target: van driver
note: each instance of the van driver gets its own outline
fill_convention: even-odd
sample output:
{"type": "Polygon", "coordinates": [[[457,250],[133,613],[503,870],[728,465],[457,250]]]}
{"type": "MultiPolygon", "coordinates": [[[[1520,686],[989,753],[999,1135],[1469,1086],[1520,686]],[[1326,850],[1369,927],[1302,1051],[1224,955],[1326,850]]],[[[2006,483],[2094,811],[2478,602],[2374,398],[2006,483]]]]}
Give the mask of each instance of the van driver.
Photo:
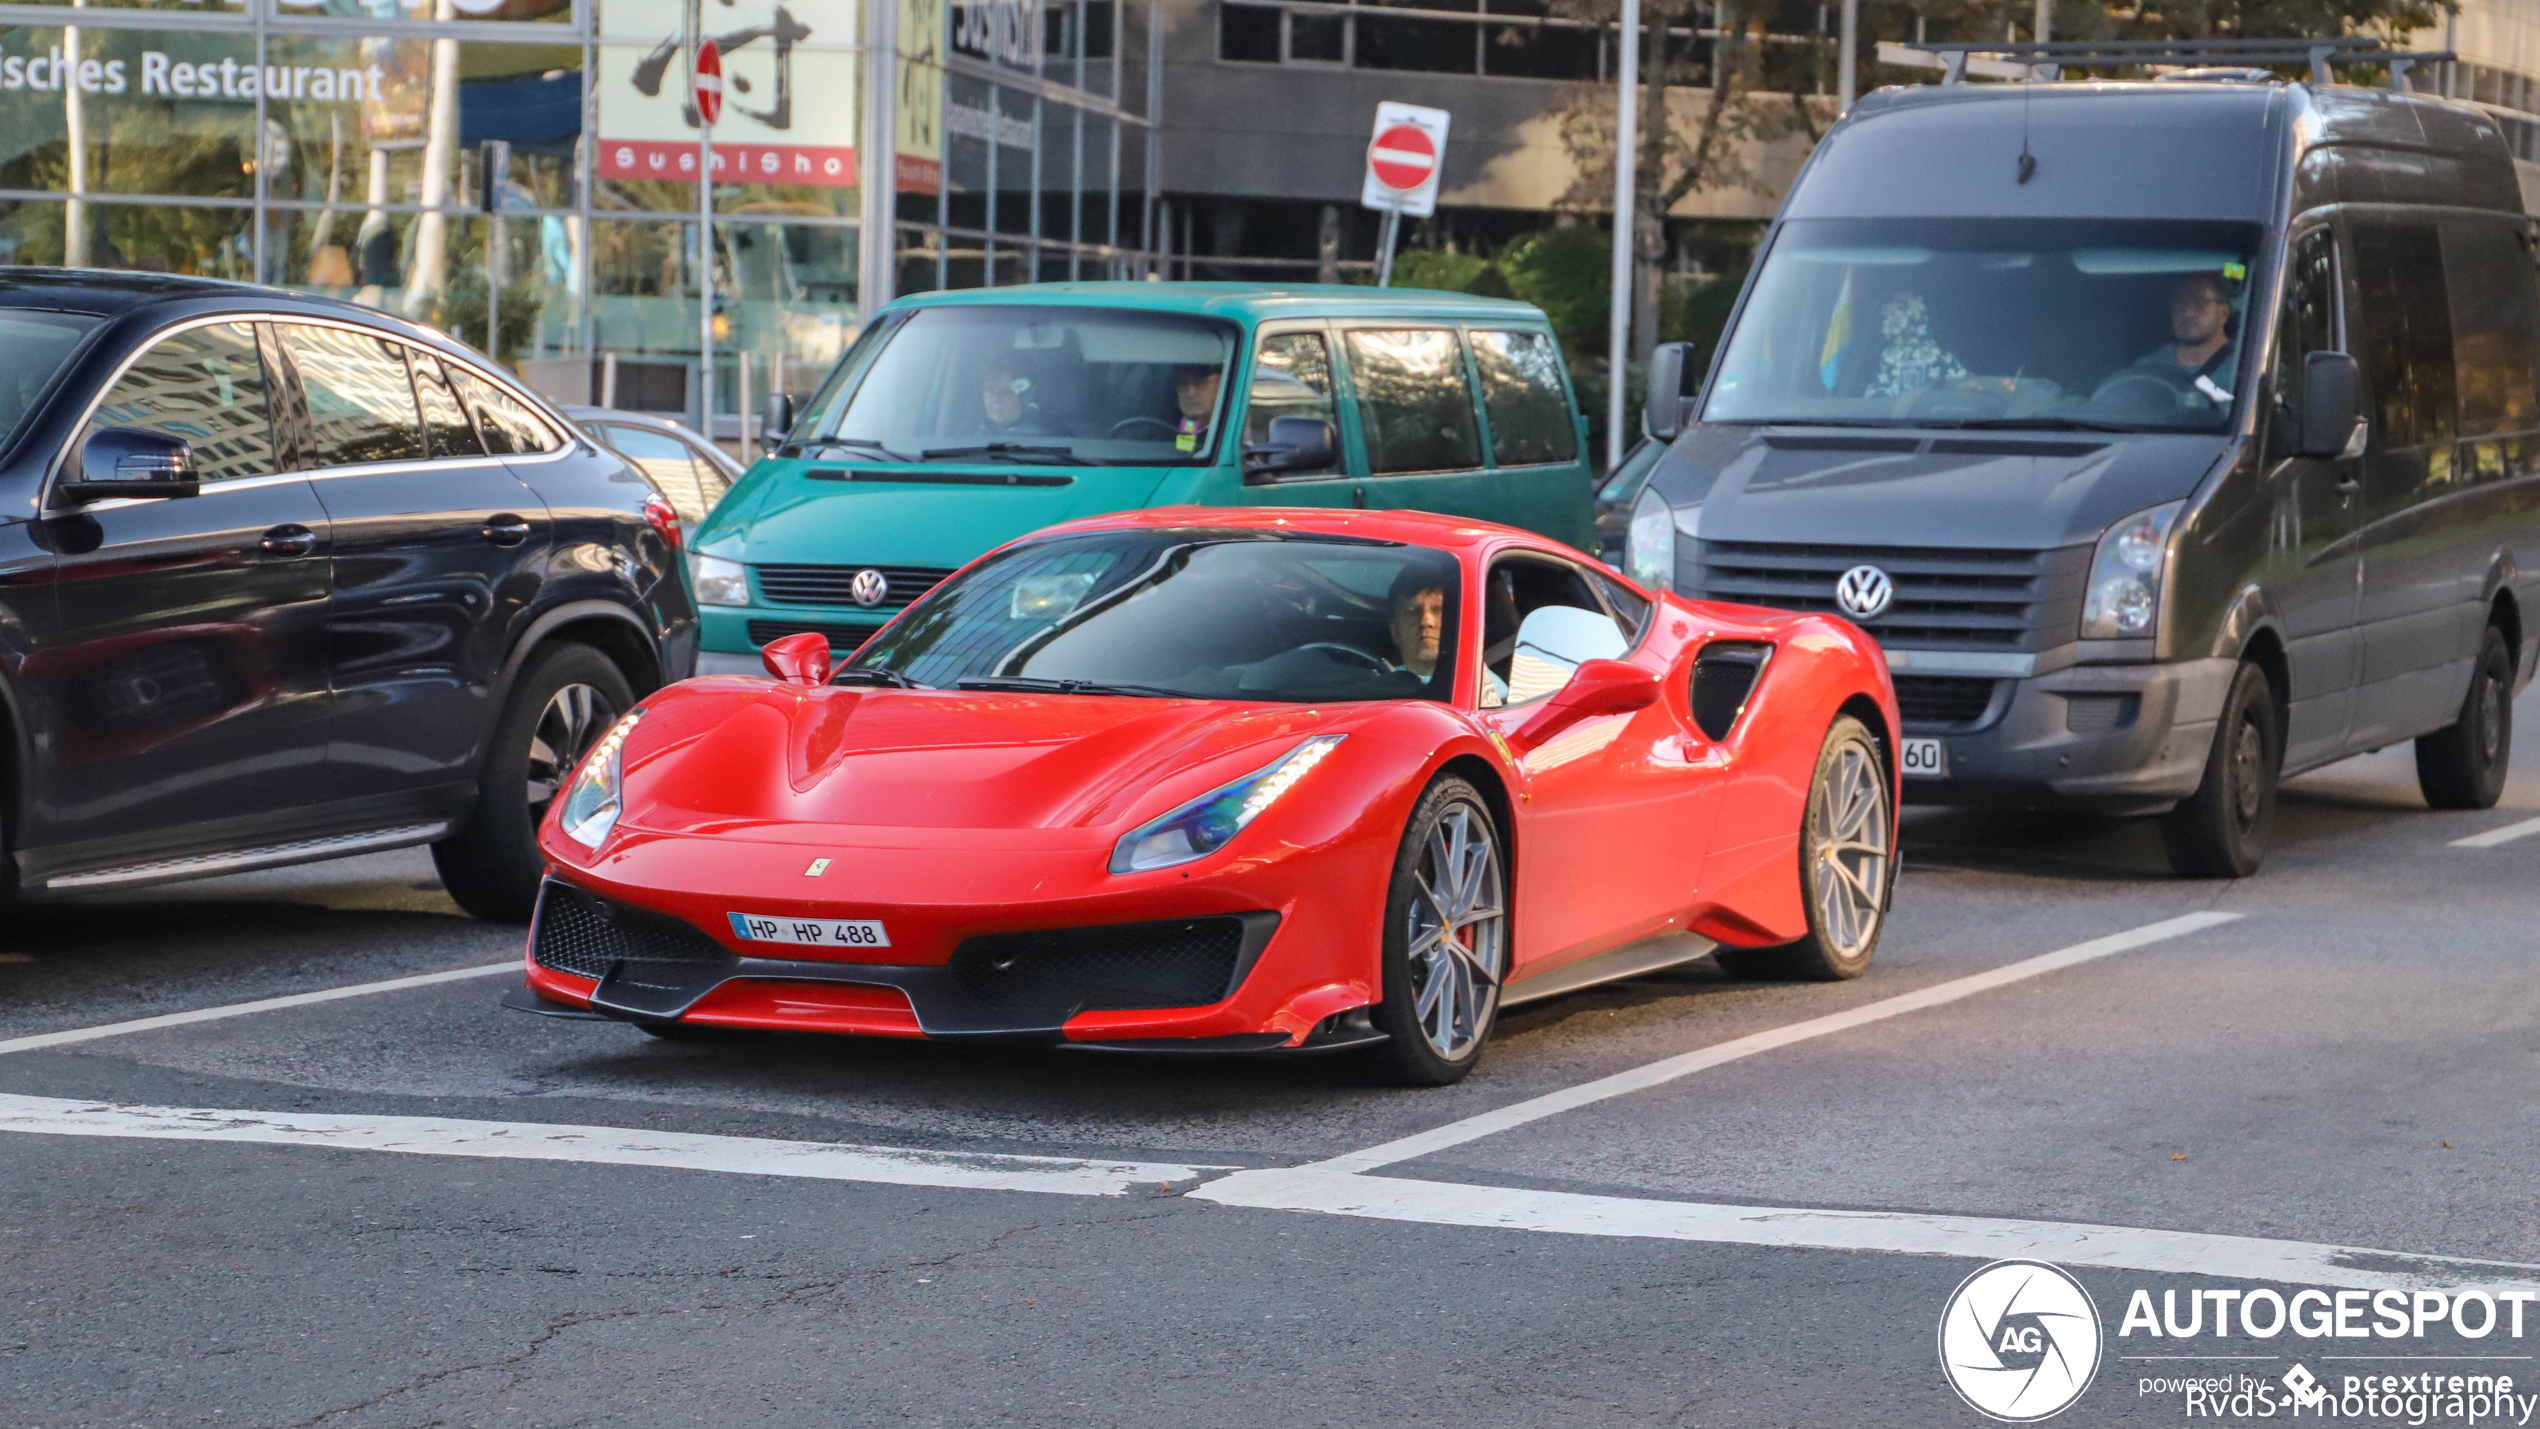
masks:
{"type": "Polygon", "coordinates": [[[2231,330],[2233,314],[2224,280],[2215,274],[2198,273],[2185,276],[2173,286],[2170,298],[2170,321],[2172,341],[2140,359],[2135,365],[2176,377],[2217,405],[2228,405],[2233,396],[2216,378],[2230,376],[2236,349],[2231,330]]]}

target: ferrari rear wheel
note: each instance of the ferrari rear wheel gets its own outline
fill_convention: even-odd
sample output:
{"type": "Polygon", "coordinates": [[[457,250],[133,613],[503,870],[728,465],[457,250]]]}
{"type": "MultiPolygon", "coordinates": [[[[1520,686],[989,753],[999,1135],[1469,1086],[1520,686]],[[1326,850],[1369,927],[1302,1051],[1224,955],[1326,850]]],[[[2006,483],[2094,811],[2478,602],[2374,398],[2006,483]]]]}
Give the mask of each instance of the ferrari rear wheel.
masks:
{"type": "Polygon", "coordinates": [[[1487,803],[1469,782],[1450,774],[1431,784],[1409,820],[1393,873],[1382,938],[1383,997],[1372,1019],[1390,1038],[1376,1054],[1394,1079],[1408,1085],[1438,1086],[1459,1081],[1475,1065],[1495,1023],[1500,991],[1510,960],[1506,856],[1501,832],[1487,803]]]}
{"type": "Polygon", "coordinates": [[[1733,975],[1840,981],[1861,975],[1875,952],[1895,871],[1892,783],[1877,740],[1859,720],[1841,715],[1827,733],[1811,784],[1800,839],[1801,892],[1808,920],[1808,936],[1783,946],[1757,949],[1722,949],[1716,958],[1733,975]]]}

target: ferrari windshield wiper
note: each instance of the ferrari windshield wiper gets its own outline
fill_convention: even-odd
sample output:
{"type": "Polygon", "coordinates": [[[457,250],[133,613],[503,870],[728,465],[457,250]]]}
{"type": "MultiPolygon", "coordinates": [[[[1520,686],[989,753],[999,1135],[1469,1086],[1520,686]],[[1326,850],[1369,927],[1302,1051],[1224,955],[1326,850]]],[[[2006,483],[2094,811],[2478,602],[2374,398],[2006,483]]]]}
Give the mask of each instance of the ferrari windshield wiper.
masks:
{"type": "Polygon", "coordinates": [[[955,682],[957,688],[967,690],[1106,695],[1123,695],[1170,698],[1194,698],[1186,692],[1148,685],[1018,676],[975,676],[961,678],[955,682]]]}
{"type": "Polygon", "coordinates": [[[1000,442],[972,446],[926,449],[920,454],[923,461],[990,459],[1083,466],[1095,465],[1064,446],[1034,445],[1000,442]]]}
{"type": "Polygon", "coordinates": [[[919,684],[900,672],[882,667],[853,666],[840,669],[831,676],[831,683],[873,683],[901,689],[918,689],[931,688],[919,684]]]}

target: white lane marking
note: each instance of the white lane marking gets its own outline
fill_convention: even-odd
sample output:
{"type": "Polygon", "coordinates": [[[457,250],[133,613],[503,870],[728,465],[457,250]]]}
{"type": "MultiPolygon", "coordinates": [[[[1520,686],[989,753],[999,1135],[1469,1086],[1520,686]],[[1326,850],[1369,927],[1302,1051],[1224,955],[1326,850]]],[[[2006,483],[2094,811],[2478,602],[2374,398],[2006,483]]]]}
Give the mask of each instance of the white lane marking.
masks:
{"type": "Polygon", "coordinates": [[[2492,847],[2535,834],[2540,834],[2540,818],[2532,818],[2478,834],[2451,841],[2450,847],[2480,849],[2492,847]]]}
{"type": "Polygon", "coordinates": [[[1237,1172],[1191,1192],[1191,1197],[1236,1206],[1435,1224],[1571,1234],[1985,1259],[2030,1258],[2065,1265],[2368,1289],[2471,1285],[2486,1289],[2540,1289],[2540,1265],[2492,1262],[2271,1239],[2043,1221],[1664,1201],[1467,1185],[1338,1173],[1312,1167],[1237,1172]]]}
{"type": "Polygon", "coordinates": [[[142,1106],[0,1094],[0,1132],[265,1144],[431,1155],[623,1165],[901,1185],[1118,1196],[1137,1188],[1189,1181],[1224,1168],[1020,1155],[951,1152],[577,1125],[383,1115],[301,1114],[219,1109],[142,1106]]]}
{"type": "Polygon", "coordinates": [[[1703,1070],[1788,1045],[1940,1005],[2101,958],[2228,923],[2241,914],[2204,912],[2173,918],[1852,1008],[1691,1051],[1631,1070],[1516,1103],[1407,1137],[1313,1164],[1332,1172],[1362,1172],[1410,1160],[1600,1101],[1655,1087],[1703,1070]]]}
{"type": "Polygon", "coordinates": [[[515,959],[500,963],[404,977],[150,1017],[91,1027],[0,1040],[0,1054],[30,1051],[163,1028],[217,1020],[275,1010],[501,974],[522,972],[522,961],[515,959]]]}

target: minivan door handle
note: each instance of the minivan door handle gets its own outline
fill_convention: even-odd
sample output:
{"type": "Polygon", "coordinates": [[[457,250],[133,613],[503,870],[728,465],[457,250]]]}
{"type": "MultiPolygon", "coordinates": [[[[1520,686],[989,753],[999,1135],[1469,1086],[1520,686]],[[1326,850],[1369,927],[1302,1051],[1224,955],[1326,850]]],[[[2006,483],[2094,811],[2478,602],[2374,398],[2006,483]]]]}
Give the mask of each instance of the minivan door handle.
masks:
{"type": "Polygon", "coordinates": [[[293,558],[306,557],[314,554],[318,545],[318,536],[307,527],[294,523],[275,526],[264,534],[261,540],[261,547],[268,555],[293,558]]]}
{"type": "Polygon", "coordinates": [[[2338,477],[2334,488],[2342,495],[2350,495],[2358,491],[2361,486],[2360,474],[2350,469],[2338,477]]]}
{"type": "Polygon", "coordinates": [[[528,540],[532,530],[529,522],[516,514],[500,513],[489,518],[480,534],[491,544],[501,547],[517,546],[528,540]]]}

